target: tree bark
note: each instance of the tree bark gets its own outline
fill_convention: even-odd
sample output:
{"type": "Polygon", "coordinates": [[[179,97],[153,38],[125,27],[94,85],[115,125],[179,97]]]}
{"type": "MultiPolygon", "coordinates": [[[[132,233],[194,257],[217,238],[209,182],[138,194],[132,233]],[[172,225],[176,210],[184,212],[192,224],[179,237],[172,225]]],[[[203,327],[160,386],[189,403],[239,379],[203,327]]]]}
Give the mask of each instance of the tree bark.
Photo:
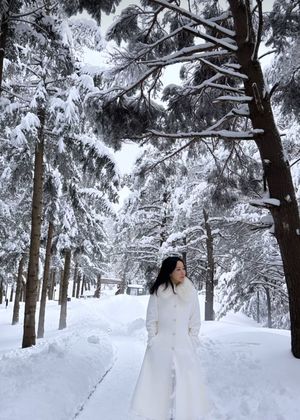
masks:
{"type": "Polygon", "coordinates": [[[53,300],[54,296],[55,281],[56,275],[56,270],[54,269],[52,269],[50,275],[50,284],[48,294],[48,298],[49,300],[53,300]]]}
{"type": "Polygon", "coordinates": [[[62,269],[61,268],[60,276],[59,289],[59,293],[58,304],[61,305],[62,299],[63,283],[64,274],[64,270],[62,269]]]}
{"type": "Polygon", "coordinates": [[[77,282],[78,268],[78,264],[76,261],[75,267],[73,279],[72,298],[73,297],[77,296],[76,295],[76,286],[77,282]]]}
{"type": "Polygon", "coordinates": [[[186,235],[183,239],[183,243],[185,250],[185,251],[182,252],[182,258],[184,262],[184,265],[186,270],[186,274],[188,277],[187,266],[187,254],[186,249],[187,241],[186,235]]]}
{"type": "Polygon", "coordinates": [[[269,191],[270,198],[279,200],[280,206],[270,206],[270,210],[274,220],[274,231],[279,247],[283,263],[283,267],[288,291],[291,328],[291,349],[294,356],[300,359],[300,224],[299,213],[289,163],[285,157],[279,132],[275,123],[271,105],[271,99],[267,91],[265,84],[261,66],[258,60],[252,58],[256,37],[252,26],[250,4],[249,0],[244,2],[233,0],[229,0],[230,7],[233,18],[238,48],[236,55],[238,62],[241,66],[240,71],[247,75],[248,79],[244,82],[245,94],[255,98],[249,103],[250,117],[254,129],[263,129],[265,133],[256,139],[269,191]]]}
{"type": "Polygon", "coordinates": [[[260,323],[260,297],[259,290],[257,290],[257,302],[256,311],[257,313],[256,312],[257,323],[260,323]]]}
{"type": "Polygon", "coordinates": [[[41,279],[38,279],[37,288],[37,295],[36,293],[37,299],[37,303],[40,299],[40,295],[41,283],[41,279]]]}
{"type": "Polygon", "coordinates": [[[26,298],[26,284],[24,280],[23,279],[22,277],[21,293],[20,296],[20,302],[25,302],[26,298]]]}
{"type": "Polygon", "coordinates": [[[10,296],[9,301],[12,302],[13,301],[14,289],[14,282],[11,287],[10,296]]]}
{"type": "Polygon", "coordinates": [[[84,274],[82,278],[81,291],[80,296],[83,296],[84,291],[85,287],[85,276],[84,274]]]}
{"type": "Polygon", "coordinates": [[[38,132],[38,141],[35,148],[35,156],[34,179],[33,189],[32,208],[31,237],[30,242],[29,259],[27,280],[26,287],[26,295],[25,308],[24,325],[22,347],[25,348],[36,344],[35,323],[35,319],[37,295],[38,273],[40,238],[41,230],[42,208],[43,184],[43,166],[44,144],[44,134],[45,110],[39,107],[38,114],[40,125],[38,132]]]}
{"type": "Polygon", "coordinates": [[[20,303],[22,288],[22,279],[25,256],[22,256],[19,262],[17,280],[15,296],[13,311],[12,325],[18,324],[19,320],[19,313],[20,303]]]}
{"type": "Polygon", "coordinates": [[[49,276],[51,256],[51,251],[54,227],[52,222],[49,222],[47,240],[45,261],[43,277],[42,290],[40,304],[39,316],[38,329],[37,338],[44,338],[44,332],[45,314],[46,304],[47,292],[49,285],[49,276]]]}
{"type": "Polygon", "coordinates": [[[96,298],[100,298],[101,290],[101,274],[98,274],[97,278],[97,282],[96,289],[94,293],[94,297],[96,298]]]}
{"type": "Polygon", "coordinates": [[[81,276],[81,275],[78,271],[76,286],[76,298],[79,298],[80,292],[81,276]]]}
{"type": "Polygon", "coordinates": [[[8,30],[8,16],[9,15],[5,14],[1,17],[0,38],[0,97],[2,94],[2,90],[3,72],[5,53],[7,40],[8,30]]]}
{"type": "Polygon", "coordinates": [[[0,287],[0,304],[4,303],[3,302],[3,280],[1,280],[0,287]]]}
{"type": "Polygon", "coordinates": [[[267,287],[265,287],[266,296],[267,300],[267,305],[268,323],[268,328],[272,328],[272,311],[271,302],[270,289],[267,287]]]}
{"type": "Polygon", "coordinates": [[[205,320],[214,320],[214,268],[213,245],[213,239],[211,226],[208,220],[208,215],[204,208],[203,210],[204,220],[205,223],[206,237],[207,263],[206,282],[205,310],[205,320]]]}
{"type": "Polygon", "coordinates": [[[59,326],[59,330],[66,328],[67,324],[66,322],[67,318],[67,305],[68,285],[70,272],[71,254],[71,250],[66,250],[65,255],[65,261],[63,275],[61,303],[60,314],[59,326]]]}

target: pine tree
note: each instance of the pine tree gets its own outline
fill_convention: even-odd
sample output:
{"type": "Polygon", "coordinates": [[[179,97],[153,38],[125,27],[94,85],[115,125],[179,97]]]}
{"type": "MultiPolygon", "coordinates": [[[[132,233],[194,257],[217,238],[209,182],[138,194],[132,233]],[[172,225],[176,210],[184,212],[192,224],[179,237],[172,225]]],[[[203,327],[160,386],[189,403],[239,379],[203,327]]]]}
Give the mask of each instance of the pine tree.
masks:
{"type": "MultiPolygon", "coordinates": [[[[145,14],[134,20],[129,18],[129,13],[123,13],[123,19],[118,20],[110,33],[111,38],[118,32],[118,38],[127,41],[129,37],[128,29],[124,30],[126,21],[133,32],[128,45],[126,61],[119,59],[119,80],[112,71],[116,82],[111,88],[90,99],[90,105],[94,105],[96,124],[107,128],[109,114],[126,116],[129,111],[132,117],[132,125],[126,125],[124,131],[118,137],[115,129],[107,130],[110,135],[121,138],[133,136],[161,138],[173,140],[181,138],[189,142],[202,139],[221,138],[229,142],[244,140],[254,141],[259,152],[269,197],[264,197],[256,204],[269,209],[274,219],[275,236],[278,242],[288,289],[290,308],[292,351],[295,357],[300,358],[300,313],[298,303],[300,299],[299,274],[300,270],[299,228],[300,224],[298,208],[289,164],[284,156],[281,138],[273,116],[270,93],[266,85],[258,56],[258,51],[262,36],[263,24],[262,2],[258,2],[257,7],[252,14],[250,1],[238,2],[229,0],[229,9],[209,19],[204,18],[200,7],[192,11],[163,0],[154,0],[145,5],[145,14]],[[191,130],[183,125],[181,131],[171,131],[167,124],[167,120],[148,99],[156,93],[161,81],[162,70],[168,66],[184,62],[193,62],[199,59],[202,65],[213,72],[213,76],[209,75],[199,91],[199,99],[217,85],[220,92],[217,101],[230,107],[230,111],[211,124],[200,130],[191,130]],[[185,48],[178,44],[178,33],[189,33],[196,39],[206,41],[192,44],[185,48]],[[245,122],[245,129],[236,128],[236,121],[245,122]],[[227,59],[221,65],[215,64],[214,58],[227,59]],[[125,87],[120,86],[120,81],[130,77],[129,81],[125,87]],[[168,22],[179,22],[179,26],[175,30],[168,22]],[[224,78],[232,80],[233,84],[224,84],[224,78]],[[212,28],[216,33],[215,37],[208,33],[212,28]],[[138,125],[139,116],[143,122],[138,125]],[[236,91],[236,82],[239,87],[236,91]]],[[[130,7],[138,16],[138,7],[130,7]]]]}

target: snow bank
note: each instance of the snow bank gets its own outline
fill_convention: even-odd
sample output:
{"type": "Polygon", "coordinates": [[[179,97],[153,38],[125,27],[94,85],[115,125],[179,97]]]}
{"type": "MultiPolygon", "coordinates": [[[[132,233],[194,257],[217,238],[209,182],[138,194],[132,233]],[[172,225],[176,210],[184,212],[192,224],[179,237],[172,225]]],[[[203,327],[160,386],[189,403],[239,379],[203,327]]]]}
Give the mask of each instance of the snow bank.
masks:
{"type": "Polygon", "coordinates": [[[113,361],[112,345],[105,335],[95,331],[93,335],[91,331],[86,332],[81,331],[65,334],[49,342],[39,342],[34,348],[13,350],[3,355],[0,360],[0,399],[1,403],[0,420],[15,420],[19,419],[26,420],[38,419],[49,420],[71,420],[87,398],[89,392],[99,381],[111,366],[113,361]]]}
{"type": "Polygon", "coordinates": [[[12,307],[6,310],[1,309],[1,328],[3,335],[9,341],[0,341],[0,420],[30,420],[34,419],[45,420],[71,420],[84,404],[95,387],[114,363],[114,349],[108,334],[108,324],[99,319],[98,308],[101,301],[89,300],[71,301],[68,307],[68,328],[61,331],[57,330],[59,315],[59,308],[56,302],[49,302],[46,318],[45,338],[37,340],[37,346],[25,349],[20,348],[21,339],[20,334],[22,330],[21,325],[15,326],[9,325],[12,307]],[[11,350],[6,351],[10,345],[11,350]]]}

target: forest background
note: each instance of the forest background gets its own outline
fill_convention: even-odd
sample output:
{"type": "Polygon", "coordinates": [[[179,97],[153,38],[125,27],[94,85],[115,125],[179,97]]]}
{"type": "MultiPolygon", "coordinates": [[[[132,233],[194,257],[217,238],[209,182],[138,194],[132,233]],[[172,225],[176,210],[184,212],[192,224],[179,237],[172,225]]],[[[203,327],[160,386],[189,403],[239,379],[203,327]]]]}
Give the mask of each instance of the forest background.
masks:
{"type": "Polygon", "coordinates": [[[124,286],[128,283],[150,284],[154,279],[162,259],[168,255],[181,255],[186,262],[190,279],[206,293],[205,320],[220,318],[231,309],[241,310],[268,327],[291,328],[293,354],[300,358],[300,226],[298,209],[299,197],[299,87],[300,79],[299,36],[299,2],[290,0],[272,2],[228,1],[167,2],[163,0],[144,1],[130,5],[119,3],[120,14],[107,29],[105,37],[100,23],[104,21],[103,13],[114,13],[118,0],[65,2],[39,1],[5,1],[1,3],[0,68],[1,117],[0,198],[0,304],[9,289],[14,305],[13,325],[19,321],[19,301],[25,299],[23,347],[31,346],[43,335],[47,299],[52,299],[55,285],[60,284],[61,314],[59,328],[66,328],[68,282],[71,275],[74,279],[73,297],[79,296],[81,288],[93,284],[97,290],[103,277],[120,278],[124,286]],[[114,154],[127,142],[133,142],[142,149],[131,173],[122,177],[114,154]],[[121,207],[116,206],[120,189],[125,186],[130,192],[121,207]],[[260,63],[266,53],[270,64],[262,74],[260,63]],[[95,64],[86,63],[87,51],[94,51],[95,64]],[[38,329],[35,324],[37,298],[40,302],[38,329]],[[217,314],[214,309],[215,294],[222,303],[217,314]],[[178,71],[171,84],[169,78],[178,71]]]}

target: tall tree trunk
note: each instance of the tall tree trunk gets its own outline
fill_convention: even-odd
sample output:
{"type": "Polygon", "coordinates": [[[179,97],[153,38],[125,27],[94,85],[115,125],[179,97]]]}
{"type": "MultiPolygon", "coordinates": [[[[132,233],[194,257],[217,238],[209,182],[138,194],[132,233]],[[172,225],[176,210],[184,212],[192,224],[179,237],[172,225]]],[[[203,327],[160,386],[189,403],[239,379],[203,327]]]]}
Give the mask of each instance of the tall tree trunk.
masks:
{"type": "Polygon", "coordinates": [[[101,274],[98,274],[97,278],[97,282],[96,289],[94,293],[94,297],[96,298],[100,298],[101,288],[101,274]]]}
{"type": "Polygon", "coordinates": [[[250,118],[254,129],[263,129],[265,133],[256,138],[263,166],[265,179],[267,180],[270,198],[279,200],[280,206],[268,204],[274,220],[274,232],[279,245],[288,292],[291,328],[291,348],[294,356],[300,359],[300,221],[294,186],[292,180],[289,162],[286,159],[283,149],[280,135],[276,126],[271,106],[271,99],[265,83],[260,63],[257,59],[252,57],[256,41],[256,37],[252,26],[250,4],[249,0],[243,1],[229,0],[230,7],[234,22],[238,49],[236,54],[238,62],[241,67],[240,71],[246,74],[249,78],[244,82],[245,94],[254,98],[249,104],[250,118]]]}
{"type": "Polygon", "coordinates": [[[85,275],[83,275],[82,279],[81,290],[81,294],[79,295],[83,296],[85,287],[85,275]]]}
{"type": "Polygon", "coordinates": [[[65,258],[64,271],[62,287],[62,297],[60,313],[59,328],[59,330],[66,328],[67,324],[66,322],[67,316],[67,302],[68,286],[70,271],[71,254],[71,250],[66,250],[65,254],[65,258]]]}
{"type": "Polygon", "coordinates": [[[72,298],[73,297],[77,296],[76,295],[76,286],[77,282],[78,268],[78,264],[76,261],[75,267],[73,279],[72,298]]]}
{"type": "Polygon", "coordinates": [[[167,212],[168,214],[167,206],[169,201],[170,195],[168,192],[164,192],[163,195],[162,203],[163,213],[161,222],[160,227],[160,248],[165,241],[168,235],[166,230],[167,226],[167,212]]]}
{"type": "Polygon", "coordinates": [[[3,290],[4,292],[3,287],[3,280],[1,280],[0,287],[0,304],[4,303],[3,302],[3,290]]]}
{"type": "Polygon", "coordinates": [[[59,290],[59,294],[58,303],[60,306],[62,301],[63,285],[64,271],[65,270],[61,269],[60,275],[59,290]]]}
{"type": "Polygon", "coordinates": [[[38,111],[38,115],[40,122],[40,126],[38,132],[38,142],[36,143],[35,152],[34,182],[33,187],[32,210],[31,235],[30,243],[29,258],[28,271],[26,287],[26,298],[25,307],[24,326],[22,347],[25,348],[36,344],[35,323],[35,319],[37,295],[38,274],[39,254],[41,229],[42,207],[43,185],[43,166],[44,144],[44,134],[45,110],[40,108],[38,111]]]}
{"type": "Polygon", "coordinates": [[[184,262],[184,265],[186,270],[186,274],[188,277],[187,266],[187,255],[186,248],[187,240],[186,235],[183,239],[183,241],[184,249],[185,249],[182,253],[182,258],[184,262]]]}
{"type": "Polygon", "coordinates": [[[22,281],[20,295],[20,302],[25,302],[25,297],[24,299],[26,285],[23,281],[23,278],[22,281]]]}
{"type": "Polygon", "coordinates": [[[272,328],[272,313],[271,300],[270,289],[267,287],[265,287],[266,296],[267,300],[267,304],[268,322],[268,328],[272,328]]]}
{"type": "Polygon", "coordinates": [[[22,288],[22,279],[25,256],[22,256],[19,262],[17,280],[15,296],[13,311],[12,325],[18,324],[19,320],[19,313],[20,303],[22,288]]]}
{"type": "Polygon", "coordinates": [[[14,289],[14,282],[11,286],[10,296],[9,301],[12,302],[13,301],[14,289]]]}
{"type": "Polygon", "coordinates": [[[208,220],[208,215],[204,208],[203,210],[204,220],[205,224],[206,234],[207,266],[206,279],[206,285],[205,308],[205,320],[214,320],[214,268],[213,245],[213,239],[211,226],[208,220]]]}
{"type": "Polygon", "coordinates": [[[37,338],[43,338],[44,336],[45,311],[46,307],[47,290],[49,286],[49,276],[51,256],[51,251],[53,235],[54,230],[53,223],[49,221],[47,240],[45,261],[43,277],[42,290],[40,305],[39,316],[38,329],[37,338]]]}
{"type": "Polygon", "coordinates": [[[37,287],[37,296],[36,294],[37,298],[37,303],[40,299],[40,294],[41,284],[41,280],[39,277],[37,287]]]}
{"type": "Polygon", "coordinates": [[[48,298],[49,300],[53,300],[54,296],[54,292],[55,282],[56,273],[55,269],[52,269],[50,272],[50,283],[48,293],[48,298]]]}
{"type": "Polygon", "coordinates": [[[0,38],[0,97],[2,94],[2,90],[3,72],[5,53],[7,40],[8,30],[8,15],[4,13],[1,17],[0,38]]]}
{"type": "Polygon", "coordinates": [[[256,309],[257,315],[256,313],[257,323],[260,323],[260,294],[258,289],[257,291],[257,304],[256,309]]]}
{"type": "Polygon", "coordinates": [[[76,286],[76,298],[79,298],[80,294],[80,289],[81,279],[81,275],[78,271],[76,286]]]}

